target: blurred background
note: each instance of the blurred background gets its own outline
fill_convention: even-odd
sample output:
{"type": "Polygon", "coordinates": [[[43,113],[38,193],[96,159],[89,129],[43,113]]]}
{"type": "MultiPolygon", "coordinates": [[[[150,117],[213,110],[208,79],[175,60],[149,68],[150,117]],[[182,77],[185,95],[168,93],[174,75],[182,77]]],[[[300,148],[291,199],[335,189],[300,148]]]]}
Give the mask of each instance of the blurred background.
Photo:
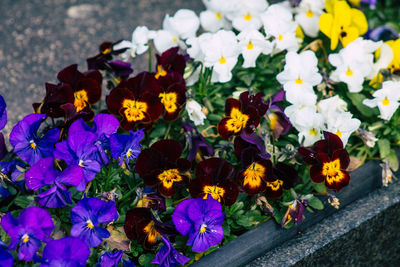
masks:
{"type": "MultiPolygon", "coordinates": [[[[173,15],[179,8],[188,8],[193,10],[198,14],[204,7],[201,0],[121,0],[117,1],[101,0],[82,1],[72,0],[2,0],[0,10],[0,93],[5,98],[9,120],[3,132],[6,136],[15,124],[26,115],[33,112],[32,103],[41,101],[45,94],[45,82],[57,82],[56,76],[59,71],[70,64],[78,63],[81,71],[87,70],[86,58],[98,54],[98,45],[104,41],[131,40],[132,31],[139,25],[144,25],[151,29],[160,29],[165,14],[173,15]]],[[[147,68],[147,55],[145,54],[134,62],[133,67],[136,73],[147,68]]]]}

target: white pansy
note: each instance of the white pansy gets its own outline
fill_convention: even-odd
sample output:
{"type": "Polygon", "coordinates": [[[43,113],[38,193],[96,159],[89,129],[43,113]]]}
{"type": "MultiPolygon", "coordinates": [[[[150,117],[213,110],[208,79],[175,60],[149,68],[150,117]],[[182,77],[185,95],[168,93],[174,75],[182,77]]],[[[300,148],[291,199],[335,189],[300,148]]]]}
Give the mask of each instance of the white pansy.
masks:
{"type": "Polygon", "coordinates": [[[193,99],[188,99],[186,103],[186,109],[189,116],[190,120],[192,120],[196,126],[200,125],[204,125],[204,119],[206,119],[206,115],[202,112],[202,108],[200,104],[193,99]]]}
{"type": "Polygon", "coordinates": [[[381,47],[380,48],[379,58],[373,66],[373,70],[371,72],[367,77],[368,79],[372,79],[378,74],[381,69],[386,69],[388,66],[392,61],[394,56],[392,48],[388,45],[384,43],[383,43],[381,47]]]}
{"type": "Polygon", "coordinates": [[[263,12],[267,9],[268,5],[267,1],[263,0],[240,0],[240,8],[232,15],[228,17],[232,20],[232,24],[234,28],[240,31],[249,30],[258,30],[262,26],[262,22],[260,16],[263,12]]]}
{"type": "Polygon", "coordinates": [[[299,143],[303,142],[303,146],[309,146],[313,144],[317,141],[322,139],[322,131],[324,128],[324,120],[322,115],[316,112],[316,106],[291,105],[285,109],[284,113],[288,116],[289,120],[299,133],[299,143]]]}
{"type": "Polygon", "coordinates": [[[348,139],[352,133],[356,131],[359,127],[361,123],[359,119],[352,118],[352,114],[349,112],[343,112],[331,111],[328,117],[326,117],[326,131],[331,132],[337,135],[342,141],[344,146],[347,144],[348,139]]]}
{"type": "Polygon", "coordinates": [[[382,89],[375,91],[373,95],[374,99],[365,99],[362,104],[372,108],[378,106],[380,113],[380,118],[386,120],[390,120],[393,115],[399,106],[400,94],[400,81],[387,81],[382,83],[382,89]]]}
{"type": "Polygon", "coordinates": [[[204,60],[204,65],[207,67],[213,67],[213,72],[212,81],[223,82],[229,81],[232,77],[231,71],[237,62],[238,56],[240,52],[237,41],[237,37],[232,31],[220,30],[205,41],[200,41],[200,46],[203,53],[205,55],[204,60]]]}
{"type": "Polygon", "coordinates": [[[123,59],[127,61],[130,55],[133,59],[136,55],[140,55],[144,53],[148,50],[148,41],[154,38],[155,34],[155,31],[153,31],[149,30],[146,26],[139,26],[133,31],[132,36],[132,40],[130,41],[125,40],[121,42],[120,42],[113,47],[115,50],[127,48],[126,52],[122,54],[123,59]]]}
{"type": "Polygon", "coordinates": [[[231,30],[231,23],[227,20],[226,16],[236,11],[239,7],[239,0],[233,0],[229,1],[223,0],[203,0],[203,2],[208,9],[200,13],[200,21],[202,28],[206,31],[211,32],[215,32],[221,29],[231,30]]]}
{"type": "Polygon", "coordinates": [[[319,18],[322,13],[325,6],[324,0],[302,0],[300,4],[296,10],[297,14],[295,17],[296,22],[300,25],[303,30],[305,34],[311,37],[317,37],[319,30],[319,18]]]}
{"type": "Polygon", "coordinates": [[[199,18],[197,16],[192,10],[186,9],[179,9],[172,18],[167,14],[163,21],[163,29],[156,32],[154,39],[154,44],[157,50],[161,53],[171,48],[176,46],[180,46],[184,47],[182,40],[195,36],[200,24],[199,18]]]}
{"type": "Polygon", "coordinates": [[[316,96],[312,87],[318,85],[322,80],[322,76],[319,74],[317,65],[318,61],[313,51],[305,51],[299,54],[295,52],[288,52],[285,57],[286,63],[283,72],[279,73],[276,78],[283,86],[286,93],[286,100],[293,104],[315,105],[316,101],[316,96]]]}
{"type": "Polygon", "coordinates": [[[343,100],[337,95],[332,97],[322,100],[318,102],[317,107],[318,111],[326,118],[330,116],[328,115],[333,112],[343,112],[347,111],[347,103],[343,100]]]}
{"type": "Polygon", "coordinates": [[[268,7],[266,12],[261,15],[261,19],[264,26],[265,31],[268,36],[273,36],[274,40],[275,48],[278,50],[298,51],[298,43],[296,37],[296,30],[298,25],[293,20],[291,9],[284,4],[275,4],[268,7]]]}
{"type": "Polygon", "coordinates": [[[358,38],[339,51],[339,53],[329,55],[329,62],[337,69],[331,74],[330,78],[334,81],[337,82],[341,81],[346,83],[350,92],[359,92],[363,89],[362,85],[366,77],[370,75],[374,71],[373,52],[379,48],[382,44],[382,42],[375,42],[368,40],[363,40],[362,38],[358,38]]]}
{"type": "Polygon", "coordinates": [[[241,53],[244,59],[243,67],[246,68],[251,67],[255,67],[256,60],[261,53],[268,54],[272,52],[272,44],[268,41],[266,39],[259,31],[255,30],[251,30],[249,31],[242,31],[237,37],[239,41],[239,46],[241,50],[241,53]]]}

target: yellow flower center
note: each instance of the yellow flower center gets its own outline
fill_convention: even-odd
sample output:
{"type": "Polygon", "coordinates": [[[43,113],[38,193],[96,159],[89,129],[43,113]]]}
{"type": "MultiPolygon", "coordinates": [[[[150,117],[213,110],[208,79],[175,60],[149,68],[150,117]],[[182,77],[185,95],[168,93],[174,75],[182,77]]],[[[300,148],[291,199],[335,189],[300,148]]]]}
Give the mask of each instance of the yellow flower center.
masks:
{"type": "Polygon", "coordinates": [[[310,135],[317,136],[317,132],[315,128],[312,128],[309,132],[310,135]]]}
{"type": "Polygon", "coordinates": [[[232,132],[237,133],[241,131],[246,125],[249,118],[249,116],[240,112],[239,109],[235,108],[234,107],[231,111],[230,117],[232,117],[227,121],[226,125],[229,131],[232,132]]]}
{"type": "Polygon", "coordinates": [[[328,162],[325,162],[323,165],[322,171],[322,175],[326,177],[326,181],[330,184],[331,184],[335,181],[336,182],[340,181],[344,176],[343,172],[341,170],[340,160],[338,159],[336,159],[336,160],[328,162]]]}
{"type": "Polygon", "coordinates": [[[284,35],[279,34],[278,37],[278,41],[282,41],[284,37],[282,36],[284,35]]]}
{"type": "Polygon", "coordinates": [[[249,42],[247,45],[247,49],[250,50],[252,50],[254,48],[254,44],[253,46],[252,42],[249,42]]]}
{"type": "Polygon", "coordinates": [[[295,81],[296,84],[301,84],[299,85],[303,84],[303,82],[301,78],[299,76],[295,81]]]}
{"type": "Polygon", "coordinates": [[[162,182],[163,187],[170,189],[173,185],[174,182],[178,182],[182,181],[182,177],[179,174],[179,173],[178,169],[170,169],[164,171],[158,175],[158,179],[162,182]]]}
{"type": "Polygon", "coordinates": [[[222,18],[222,14],[219,12],[218,11],[215,15],[218,20],[221,20],[222,18]]]}
{"type": "Polygon", "coordinates": [[[154,221],[150,221],[143,230],[147,235],[147,241],[151,244],[157,243],[156,242],[158,237],[162,237],[161,236],[157,230],[155,229],[154,224],[155,226],[154,221]]]}
{"type": "Polygon", "coordinates": [[[271,188],[274,192],[275,191],[279,190],[282,185],[283,185],[283,181],[278,179],[276,181],[272,182],[266,182],[266,186],[271,188]]]}
{"type": "Polygon", "coordinates": [[[132,153],[130,148],[126,154],[127,159],[128,158],[132,156],[132,153]]]}
{"type": "Polygon", "coordinates": [[[270,128],[272,131],[276,129],[277,129],[278,117],[275,113],[272,113],[268,115],[268,117],[270,121],[270,128]]]}
{"type": "Polygon", "coordinates": [[[174,35],[172,39],[175,44],[177,44],[178,41],[176,37],[174,35]]]}
{"type": "Polygon", "coordinates": [[[101,54],[107,54],[111,52],[112,51],[111,48],[107,48],[101,52],[103,53],[101,54]]]}
{"type": "Polygon", "coordinates": [[[177,94],[173,92],[169,93],[167,93],[163,92],[165,93],[160,93],[159,96],[161,98],[161,102],[164,106],[165,110],[169,113],[173,113],[178,109],[177,102],[177,94]]]}
{"type": "Polygon", "coordinates": [[[32,140],[30,142],[30,146],[32,149],[36,149],[36,145],[37,146],[35,142],[32,140]]]}
{"type": "Polygon", "coordinates": [[[202,224],[199,232],[202,233],[206,232],[207,228],[206,229],[207,225],[203,224],[202,224]]]}
{"type": "Polygon", "coordinates": [[[353,72],[349,67],[345,74],[350,77],[351,76],[353,76],[353,72]]]}
{"type": "Polygon", "coordinates": [[[252,17],[251,14],[247,13],[244,17],[244,20],[249,21],[253,18],[252,17]]]}
{"type": "Polygon", "coordinates": [[[25,243],[29,241],[29,236],[26,234],[25,233],[22,237],[22,242],[25,243]]]}
{"type": "Polygon", "coordinates": [[[161,65],[157,65],[157,71],[155,75],[156,80],[157,79],[161,76],[163,76],[167,75],[167,72],[163,69],[161,65]]]}
{"type": "Polygon", "coordinates": [[[134,122],[142,120],[145,118],[145,112],[146,114],[148,108],[147,103],[128,99],[125,99],[122,104],[122,106],[124,110],[124,114],[128,122],[130,122],[134,121],[134,122]]]}
{"type": "Polygon", "coordinates": [[[306,13],[306,17],[311,18],[315,15],[314,14],[311,10],[308,10],[306,13]]]}
{"type": "Polygon", "coordinates": [[[222,56],[219,60],[219,63],[222,65],[226,63],[226,58],[222,56]]]}
{"type": "Polygon", "coordinates": [[[76,111],[79,112],[84,109],[87,105],[88,101],[88,96],[86,91],[84,90],[80,90],[76,92],[74,92],[74,106],[76,107],[76,111]]]}
{"type": "Polygon", "coordinates": [[[93,229],[94,227],[94,226],[91,220],[88,220],[87,222],[87,226],[89,229],[93,229]]]}
{"type": "Polygon", "coordinates": [[[209,186],[205,185],[203,189],[203,193],[205,193],[205,195],[203,198],[203,199],[207,199],[208,195],[211,195],[212,198],[220,202],[221,202],[221,197],[222,199],[225,193],[225,191],[223,188],[216,186],[209,186]]]}
{"type": "Polygon", "coordinates": [[[342,137],[342,133],[339,129],[336,133],[336,134],[340,139],[342,137]]]}
{"type": "Polygon", "coordinates": [[[390,102],[388,98],[386,96],[382,101],[382,105],[386,106],[390,104],[390,102]]]}
{"type": "Polygon", "coordinates": [[[251,188],[255,188],[259,187],[265,175],[266,169],[264,166],[258,163],[253,163],[245,170],[244,175],[243,187],[244,186],[248,186],[251,188]]]}

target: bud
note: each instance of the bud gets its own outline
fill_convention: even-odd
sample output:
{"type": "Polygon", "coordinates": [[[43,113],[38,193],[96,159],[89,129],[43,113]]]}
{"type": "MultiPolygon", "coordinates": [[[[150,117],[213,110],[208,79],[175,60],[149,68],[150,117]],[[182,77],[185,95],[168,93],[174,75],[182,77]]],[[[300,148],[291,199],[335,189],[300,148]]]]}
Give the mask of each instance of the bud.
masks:
{"type": "Polygon", "coordinates": [[[383,186],[387,187],[389,182],[391,184],[393,179],[397,179],[394,175],[392,171],[388,162],[388,159],[385,159],[383,163],[380,164],[380,165],[382,168],[382,182],[383,186]]]}
{"type": "Polygon", "coordinates": [[[378,139],[376,138],[374,133],[372,132],[367,131],[363,129],[359,128],[357,131],[357,132],[362,139],[365,145],[371,148],[372,148],[376,145],[375,144],[378,139]]]}

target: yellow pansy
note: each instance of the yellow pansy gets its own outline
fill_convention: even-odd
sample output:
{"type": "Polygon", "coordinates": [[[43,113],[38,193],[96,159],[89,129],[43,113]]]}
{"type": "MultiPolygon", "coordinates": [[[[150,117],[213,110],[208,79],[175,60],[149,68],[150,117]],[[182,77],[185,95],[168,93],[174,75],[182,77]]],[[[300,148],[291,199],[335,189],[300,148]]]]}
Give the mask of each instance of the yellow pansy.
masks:
{"type": "Polygon", "coordinates": [[[357,37],[365,33],[368,29],[368,24],[365,16],[360,10],[352,8],[348,5],[346,1],[340,0],[327,0],[325,8],[328,11],[320,16],[319,25],[321,32],[331,39],[331,50],[337,49],[336,48],[340,39],[343,46],[347,46],[350,42],[354,41],[357,37]]]}

